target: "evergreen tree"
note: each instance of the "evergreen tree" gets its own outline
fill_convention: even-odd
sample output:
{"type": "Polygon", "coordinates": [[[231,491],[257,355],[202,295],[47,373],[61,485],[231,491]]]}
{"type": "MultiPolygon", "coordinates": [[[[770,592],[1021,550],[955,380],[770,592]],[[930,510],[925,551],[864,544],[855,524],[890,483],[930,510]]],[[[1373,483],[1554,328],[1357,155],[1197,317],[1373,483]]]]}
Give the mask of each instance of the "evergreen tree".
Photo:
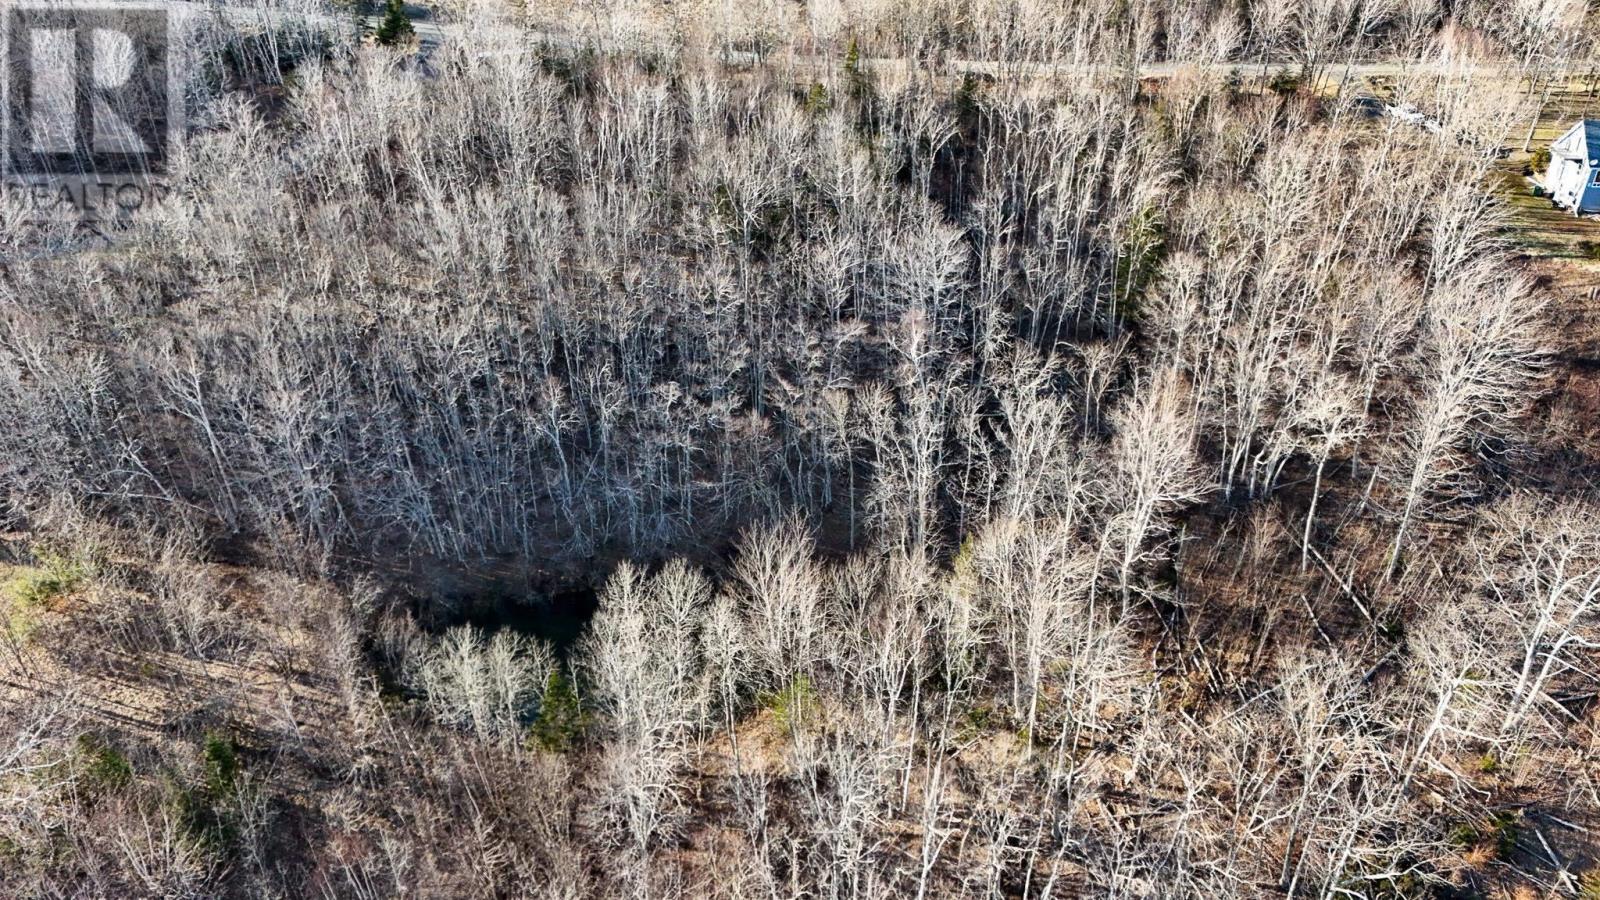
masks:
{"type": "Polygon", "coordinates": [[[386,46],[394,46],[408,41],[414,36],[414,29],[409,17],[405,12],[402,0],[388,0],[384,17],[376,30],[376,39],[379,44],[386,46]]]}
{"type": "Polygon", "coordinates": [[[565,752],[573,747],[579,738],[586,724],[587,715],[581,708],[579,699],[571,683],[558,671],[552,671],[549,676],[541,699],[538,719],[532,724],[531,737],[537,746],[550,752],[565,752]]]}

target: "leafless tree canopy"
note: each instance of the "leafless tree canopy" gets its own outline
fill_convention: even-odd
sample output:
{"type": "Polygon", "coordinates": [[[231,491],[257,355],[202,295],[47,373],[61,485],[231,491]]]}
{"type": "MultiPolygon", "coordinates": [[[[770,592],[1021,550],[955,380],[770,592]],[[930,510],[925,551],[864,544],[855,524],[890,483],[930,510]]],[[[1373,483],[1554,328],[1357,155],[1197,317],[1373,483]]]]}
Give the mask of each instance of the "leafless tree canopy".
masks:
{"type": "Polygon", "coordinates": [[[54,897],[1591,897],[1600,895],[1600,500],[1600,442],[1550,424],[1576,337],[1552,326],[1561,292],[1525,257],[1494,149],[1522,145],[1552,95],[1589,78],[1598,36],[1585,4],[1555,0],[983,0],[527,1],[441,4],[420,44],[382,47],[350,34],[356,11],[304,5],[185,21],[189,127],[163,202],[87,232],[33,221],[10,194],[0,213],[0,895],[54,897]],[[1427,110],[1431,130],[1369,113],[1372,87],[1427,110]]]}

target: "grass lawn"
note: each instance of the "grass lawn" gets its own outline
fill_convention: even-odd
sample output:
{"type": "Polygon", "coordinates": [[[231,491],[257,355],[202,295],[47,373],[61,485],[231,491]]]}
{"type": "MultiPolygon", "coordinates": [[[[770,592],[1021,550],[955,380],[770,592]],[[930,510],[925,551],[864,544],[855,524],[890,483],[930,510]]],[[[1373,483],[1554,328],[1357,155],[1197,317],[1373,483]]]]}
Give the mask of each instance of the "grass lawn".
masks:
{"type": "MultiPolygon", "coordinates": [[[[1547,198],[1533,196],[1523,172],[1532,154],[1522,151],[1522,140],[1527,134],[1525,130],[1508,140],[1510,155],[1497,166],[1492,176],[1492,189],[1505,200],[1512,215],[1513,240],[1531,256],[1575,261],[1579,268],[1600,270],[1600,259],[1590,254],[1600,254],[1600,220],[1581,218],[1553,207],[1547,198]]],[[[1587,87],[1575,83],[1565,92],[1553,95],[1544,108],[1528,145],[1530,150],[1546,147],[1581,118],[1600,115],[1600,104],[1590,97],[1587,87]]]]}
{"type": "Polygon", "coordinates": [[[1493,190],[1504,199],[1511,213],[1513,240],[1531,256],[1559,258],[1589,261],[1587,244],[1600,247],[1600,222],[1574,216],[1563,210],[1554,208],[1548,198],[1534,197],[1523,173],[1524,160],[1507,160],[1491,174],[1493,190]]]}

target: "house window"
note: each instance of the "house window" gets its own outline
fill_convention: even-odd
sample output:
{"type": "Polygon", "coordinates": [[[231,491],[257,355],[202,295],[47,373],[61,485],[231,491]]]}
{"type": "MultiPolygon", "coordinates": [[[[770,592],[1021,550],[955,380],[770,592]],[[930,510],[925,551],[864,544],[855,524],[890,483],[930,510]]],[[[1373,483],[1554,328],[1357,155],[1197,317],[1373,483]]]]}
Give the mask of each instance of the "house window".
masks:
{"type": "Polygon", "coordinates": [[[1589,185],[1592,187],[1600,187],[1600,167],[1590,169],[1589,185]]]}

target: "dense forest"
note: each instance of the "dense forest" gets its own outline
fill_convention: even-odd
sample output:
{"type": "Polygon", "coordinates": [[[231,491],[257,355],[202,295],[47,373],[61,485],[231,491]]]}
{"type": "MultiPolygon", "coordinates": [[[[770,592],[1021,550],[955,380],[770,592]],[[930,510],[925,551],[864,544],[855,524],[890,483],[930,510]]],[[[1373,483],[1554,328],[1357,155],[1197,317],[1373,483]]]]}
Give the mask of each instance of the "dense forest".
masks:
{"type": "Polygon", "coordinates": [[[1554,262],[1532,258],[1496,179],[1554,102],[1593,97],[1598,30],[1585,3],[1559,0],[839,0],[690,4],[533,1],[435,7],[426,34],[313,3],[228,16],[174,10],[174,34],[191,61],[187,131],[161,201],[113,223],[38,222],[9,194],[0,215],[0,895],[22,897],[1600,897],[1600,383],[1592,379],[1600,320],[1554,262]],[[1391,102],[1424,109],[1429,129],[1375,112],[1391,102]]]}

